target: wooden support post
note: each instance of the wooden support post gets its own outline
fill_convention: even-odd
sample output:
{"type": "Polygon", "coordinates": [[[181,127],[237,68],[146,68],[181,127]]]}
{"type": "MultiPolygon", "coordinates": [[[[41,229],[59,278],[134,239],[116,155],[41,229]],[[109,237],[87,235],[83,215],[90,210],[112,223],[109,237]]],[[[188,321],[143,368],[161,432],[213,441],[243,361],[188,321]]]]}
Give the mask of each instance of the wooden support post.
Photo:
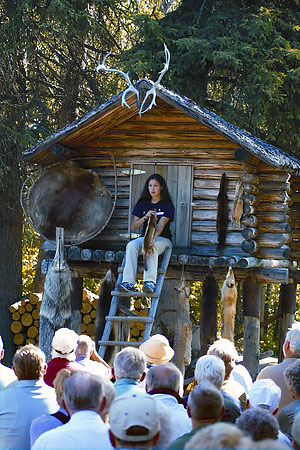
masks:
{"type": "Polygon", "coordinates": [[[247,277],[243,284],[243,298],[244,320],[244,363],[251,375],[255,380],[259,370],[259,355],[260,319],[260,310],[261,288],[259,284],[251,282],[247,277]]]}
{"type": "Polygon", "coordinates": [[[72,282],[71,293],[71,307],[72,311],[71,322],[71,327],[76,333],[80,334],[81,332],[81,313],[80,311],[82,307],[83,285],[83,279],[81,278],[72,277],[71,282],[72,282]]]}
{"type": "Polygon", "coordinates": [[[283,350],[283,346],[286,334],[289,328],[291,327],[295,320],[296,302],[297,284],[290,283],[288,284],[281,284],[280,289],[280,298],[279,302],[280,312],[282,316],[280,320],[279,348],[278,359],[280,363],[284,357],[283,350]]]}

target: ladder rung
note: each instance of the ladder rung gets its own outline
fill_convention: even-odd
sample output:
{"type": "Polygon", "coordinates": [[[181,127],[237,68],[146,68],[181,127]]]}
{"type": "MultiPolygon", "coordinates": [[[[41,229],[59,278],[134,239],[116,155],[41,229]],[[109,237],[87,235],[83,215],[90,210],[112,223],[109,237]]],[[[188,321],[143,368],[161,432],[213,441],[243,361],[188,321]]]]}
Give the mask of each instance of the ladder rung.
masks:
{"type": "Polygon", "coordinates": [[[150,297],[152,298],[159,297],[159,294],[154,292],[155,293],[150,293],[134,291],[128,292],[112,291],[111,294],[112,296],[123,297],[135,297],[133,298],[142,297],[150,297]]]}
{"type": "Polygon", "coordinates": [[[154,322],[154,319],[152,318],[141,316],[135,317],[137,316],[131,316],[127,317],[123,316],[106,316],[106,320],[120,322],[142,322],[149,323],[154,322]]]}
{"type": "Polygon", "coordinates": [[[139,347],[141,344],[141,342],[132,341],[134,342],[128,341],[98,341],[98,344],[100,344],[100,346],[128,346],[139,347]]]}

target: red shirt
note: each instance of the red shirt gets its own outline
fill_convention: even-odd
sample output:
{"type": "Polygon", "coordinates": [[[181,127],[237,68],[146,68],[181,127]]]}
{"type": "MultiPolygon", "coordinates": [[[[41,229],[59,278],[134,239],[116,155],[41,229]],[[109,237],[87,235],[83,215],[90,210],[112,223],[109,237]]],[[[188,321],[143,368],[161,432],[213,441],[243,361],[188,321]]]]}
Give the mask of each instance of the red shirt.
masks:
{"type": "Polygon", "coordinates": [[[69,361],[69,360],[65,358],[61,358],[57,357],[50,360],[48,364],[46,373],[44,376],[44,380],[46,384],[54,388],[53,383],[53,382],[59,370],[66,368],[72,370],[82,370],[82,366],[80,366],[77,362],[73,361],[69,361]]]}

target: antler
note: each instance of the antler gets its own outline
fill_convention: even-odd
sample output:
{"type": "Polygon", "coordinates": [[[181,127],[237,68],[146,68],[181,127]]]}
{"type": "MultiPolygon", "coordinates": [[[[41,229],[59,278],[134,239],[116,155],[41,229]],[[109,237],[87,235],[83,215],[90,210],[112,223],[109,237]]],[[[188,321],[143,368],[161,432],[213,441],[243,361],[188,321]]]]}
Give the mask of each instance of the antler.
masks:
{"type": "Polygon", "coordinates": [[[157,80],[152,88],[147,91],[140,108],[139,112],[140,118],[142,113],[144,113],[152,108],[153,105],[156,105],[155,98],[156,100],[156,88],[159,83],[169,67],[170,57],[170,52],[167,47],[165,43],[164,44],[164,48],[165,52],[166,60],[164,67],[160,73],[160,74],[157,80]],[[144,110],[143,111],[144,103],[145,105],[147,99],[152,94],[152,98],[151,102],[148,107],[144,110]]]}
{"type": "Polygon", "coordinates": [[[115,72],[120,74],[123,75],[128,84],[128,88],[123,92],[122,99],[122,106],[126,105],[130,110],[130,106],[127,104],[126,100],[126,96],[128,92],[133,92],[136,94],[138,101],[139,99],[139,92],[132,84],[130,80],[128,72],[126,73],[118,69],[108,68],[110,67],[105,66],[105,62],[107,58],[111,53],[111,50],[103,59],[102,64],[98,63],[96,70],[98,72],[100,72],[100,70],[104,70],[110,72],[115,72]]]}

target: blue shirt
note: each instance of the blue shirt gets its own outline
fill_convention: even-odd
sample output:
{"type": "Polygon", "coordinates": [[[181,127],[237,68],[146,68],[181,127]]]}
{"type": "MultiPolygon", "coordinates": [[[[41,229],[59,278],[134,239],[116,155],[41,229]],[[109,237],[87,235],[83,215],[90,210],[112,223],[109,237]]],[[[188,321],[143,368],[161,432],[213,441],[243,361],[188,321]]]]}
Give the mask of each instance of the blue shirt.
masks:
{"type": "Polygon", "coordinates": [[[136,392],[141,393],[145,393],[144,389],[140,387],[139,382],[136,381],[132,379],[125,378],[121,378],[114,383],[114,387],[116,392],[115,398],[116,398],[126,393],[132,393],[136,392]]]}
{"type": "MultiPolygon", "coordinates": [[[[172,202],[166,202],[162,200],[156,203],[152,203],[151,201],[144,200],[138,202],[133,210],[132,215],[142,218],[149,210],[156,210],[156,212],[163,212],[163,214],[158,216],[158,221],[160,217],[167,217],[169,220],[165,226],[160,236],[172,240],[172,237],[170,229],[170,224],[174,219],[174,212],[175,210],[172,202]]],[[[142,231],[142,236],[144,236],[146,230],[148,219],[144,223],[142,231]]]]}
{"type": "Polygon", "coordinates": [[[52,414],[58,410],[58,406],[54,389],[46,385],[42,379],[37,380],[20,380],[17,385],[0,392],[0,448],[11,448],[26,449],[30,448],[30,428],[32,420],[44,414],[52,414]]]}

